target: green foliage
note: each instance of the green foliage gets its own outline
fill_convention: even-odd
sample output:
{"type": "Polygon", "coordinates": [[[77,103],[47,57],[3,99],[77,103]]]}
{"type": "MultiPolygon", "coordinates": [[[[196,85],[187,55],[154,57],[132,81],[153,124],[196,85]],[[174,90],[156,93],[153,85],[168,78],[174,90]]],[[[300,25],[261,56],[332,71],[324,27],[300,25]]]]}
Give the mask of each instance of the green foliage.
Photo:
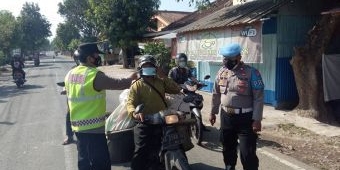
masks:
{"type": "Polygon", "coordinates": [[[4,53],[0,50],[0,66],[4,65],[6,62],[6,58],[4,53]]]}
{"type": "Polygon", "coordinates": [[[64,0],[63,2],[58,4],[59,8],[58,13],[65,17],[67,21],[73,24],[81,33],[84,40],[84,42],[90,41],[92,42],[97,41],[97,37],[99,36],[99,30],[97,26],[96,26],[92,15],[90,11],[90,7],[89,0],[64,0]]]}
{"type": "Polygon", "coordinates": [[[79,45],[80,43],[81,45],[81,43],[80,39],[75,39],[71,40],[71,41],[68,46],[68,50],[73,52],[74,50],[75,52],[75,48],[76,50],[79,45]]]}
{"type": "Polygon", "coordinates": [[[160,0],[89,0],[90,4],[90,10],[88,10],[86,16],[91,19],[92,23],[97,26],[100,30],[100,36],[102,40],[107,39],[114,47],[118,47],[122,48],[123,60],[123,65],[126,69],[128,66],[128,57],[132,59],[134,51],[134,47],[137,46],[137,40],[141,39],[144,33],[146,33],[147,29],[150,25],[152,16],[154,15],[160,4],[160,0]]]}
{"type": "MultiPolygon", "coordinates": [[[[202,10],[206,8],[211,4],[210,0],[190,0],[189,2],[189,6],[191,6],[195,5],[195,6],[198,10],[202,10]]],[[[177,2],[182,1],[184,0],[176,0],[177,2]]]]}
{"type": "Polygon", "coordinates": [[[69,46],[72,41],[72,40],[76,39],[80,39],[80,36],[79,31],[71,22],[67,21],[67,22],[59,24],[56,33],[57,31],[57,36],[60,42],[59,47],[60,50],[69,50],[69,46]]]}
{"type": "Polygon", "coordinates": [[[92,14],[92,21],[98,25],[104,38],[107,38],[113,46],[118,46],[124,48],[131,46],[136,44],[136,40],[142,37],[142,36],[146,31],[151,22],[151,19],[157,9],[158,9],[160,1],[158,0],[145,0],[141,1],[135,0],[90,0],[90,9],[92,9],[87,12],[92,11],[88,15],[92,14]]]}
{"type": "Polygon", "coordinates": [[[30,3],[26,2],[23,6],[19,17],[18,18],[19,28],[22,33],[22,36],[20,42],[20,46],[23,51],[34,51],[38,49],[45,43],[46,38],[50,36],[51,34],[50,29],[51,25],[47,20],[45,17],[40,14],[40,9],[38,5],[34,3],[30,3]]]}
{"type": "Polygon", "coordinates": [[[160,66],[164,69],[163,70],[167,72],[172,66],[171,57],[171,52],[169,48],[165,47],[164,43],[160,42],[149,42],[144,46],[144,50],[143,54],[149,54],[155,56],[156,59],[159,66],[160,66]]]}
{"type": "Polygon", "coordinates": [[[14,16],[8,11],[3,11],[5,10],[1,11],[0,12],[0,28],[1,32],[0,37],[0,49],[2,52],[4,56],[9,54],[12,48],[13,49],[14,47],[14,36],[15,38],[16,28],[17,24],[14,16]]]}

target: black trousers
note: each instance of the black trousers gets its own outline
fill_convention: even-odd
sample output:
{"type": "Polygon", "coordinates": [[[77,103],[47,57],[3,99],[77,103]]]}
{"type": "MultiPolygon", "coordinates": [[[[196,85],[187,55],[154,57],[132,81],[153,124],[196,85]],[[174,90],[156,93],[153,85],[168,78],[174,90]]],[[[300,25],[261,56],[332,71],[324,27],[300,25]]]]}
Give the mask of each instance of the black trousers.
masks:
{"type": "Polygon", "coordinates": [[[25,71],[22,69],[12,69],[12,76],[14,80],[14,74],[15,72],[19,72],[23,74],[23,79],[25,79],[25,71]]]}
{"type": "Polygon", "coordinates": [[[73,138],[74,132],[72,131],[70,119],[70,112],[68,111],[66,115],[66,124],[65,122],[66,128],[65,127],[66,131],[66,135],[69,137],[67,138],[73,138]]]}
{"type": "Polygon", "coordinates": [[[259,162],[258,158],[256,154],[256,150],[257,134],[253,131],[252,126],[252,112],[240,114],[236,114],[230,115],[226,113],[222,108],[220,113],[221,119],[221,134],[220,138],[223,146],[223,156],[225,165],[227,170],[235,170],[235,166],[237,161],[237,146],[239,145],[241,161],[244,170],[258,170],[259,162]],[[238,143],[238,138],[239,140],[240,143],[238,143]]]}
{"type": "Polygon", "coordinates": [[[111,170],[111,165],[107,142],[105,134],[83,133],[76,132],[75,134],[77,138],[78,160],[78,169],[81,170],[111,170]]]}
{"type": "Polygon", "coordinates": [[[160,152],[161,146],[162,130],[162,126],[160,125],[150,125],[139,123],[134,127],[134,137],[135,149],[131,164],[131,166],[132,170],[159,170],[160,162],[159,154],[160,152]]]}

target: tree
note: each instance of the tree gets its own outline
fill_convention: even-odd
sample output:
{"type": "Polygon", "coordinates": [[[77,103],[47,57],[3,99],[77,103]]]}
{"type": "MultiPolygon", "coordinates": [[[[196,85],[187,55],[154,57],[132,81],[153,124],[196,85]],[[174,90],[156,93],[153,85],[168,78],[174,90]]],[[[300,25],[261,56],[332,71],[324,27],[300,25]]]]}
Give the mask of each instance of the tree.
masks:
{"type": "Polygon", "coordinates": [[[16,27],[17,24],[14,16],[8,11],[3,10],[1,11],[0,12],[0,28],[1,32],[0,37],[0,51],[2,51],[3,57],[2,55],[2,60],[4,60],[9,56],[11,51],[14,47],[14,40],[13,38],[15,37],[16,27]]]}
{"type": "Polygon", "coordinates": [[[66,23],[61,23],[58,25],[56,33],[59,40],[59,46],[61,50],[69,50],[69,46],[72,40],[76,39],[80,39],[80,37],[79,30],[69,21],[64,22],[66,23]]]}
{"type": "Polygon", "coordinates": [[[340,28],[340,16],[324,15],[318,24],[314,26],[310,32],[309,30],[308,40],[305,46],[296,48],[294,49],[295,53],[291,61],[293,69],[299,97],[299,103],[296,108],[301,116],[305,116],[314,118],[323,121],[331,122],[335,119],[330,113],[328,106],[324,103],[322,68],[322,55],[329,44],[331,39],[334,34],[335,36],[335,30],[340,28]]]}
{"type": "MultiPolygon", "coordinates": [[[[148,27],[151,23],[151,19],[157,9],[158,9],[160,2],[159,0],[142,0],[144,1],[133,0],[129,1],[125,0],[90,0],[90,5],[91,11],[94,15],[92,20],[98,25],[101,30],[101,34],[109,40],[111,44],[122,48],[124,61],[123,64],[125,68],[128,67],[128,58],[132,59],[131,56],[126,56],[127,52],[132,52],[131,55],[135,55],[132,53],[137,45],[136,41],[141,38],[146,31],[148,27]]],[[[132,66],[134,62],[130,60],[132,66]]]]}
{"type": "MultiPolygon", "coordinates": [[[[211,5],[210,0],[190,0],[189,2],[189,6],[195,5],[195,6],[198,10],[202,10],[208,7],[209,7],[210,3],[211,5]]],[[[177,2],[182,1],[184,0],[176,0],[177,2]]]]}
{"type": "Polygon", "coordinates": [[[78,39],[72,39],[68,46],[68,50],[72,52],[72,55],[75,50],[75,48],[76,50],[79,45],[80,45],[81,41],[78,39]]]}
{"type": "Polygon", "coordinates": [[[19,28],[22,33],[21,42],[20,40],[20,45],[22,52],[29,51],[33,51],[37,50],[46,42],[46,38],[50,36],[51,34],[50,29],[51,25],[47,20],[45,17],[40,14],[40,9],[38,5],[34,3],[30,3],[26,2],[23,6],[19,17],[18,18],[19,28]]]}
{"type": "Polygon", "coordinates": [[[63,3],[59,3],[58,6],[59,6],[58,13],[65,17],[67,21],[68,22],[72,23],[80,32],[84,41],[92,42],[97,41],[97,37],[99,36],[99,31],[95,24],[88,18],[92,16],[87,16],[88,12],[89,8],[90,10],[89,0],[64,0],[63,3]]]}
{"type": "Polygon", "coordinates": [[[143,54],[147,54],[154,55],[156,59],[158,64],[163,70],[166,74],[168,73],[171,67],[171,54],[170,49],[166,47],[164,43],[160,42],[149,42],[144,46],[144,50],[143,54]]]}

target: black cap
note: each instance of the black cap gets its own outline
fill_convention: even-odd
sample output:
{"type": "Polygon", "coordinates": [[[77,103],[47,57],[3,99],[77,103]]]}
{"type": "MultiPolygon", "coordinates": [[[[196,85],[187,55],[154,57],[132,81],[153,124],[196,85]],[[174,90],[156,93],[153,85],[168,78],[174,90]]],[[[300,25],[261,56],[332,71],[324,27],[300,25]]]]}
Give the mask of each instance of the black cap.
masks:
{"type": "Polygon", "coordinates": [[[84,44],[80,44],[78,47],[78,51],[82,56],[87,57],[87,56],[92,54],[94,53],[105,54],[99,50],[97,44],[98,43],[82,43],[84,44]]]}

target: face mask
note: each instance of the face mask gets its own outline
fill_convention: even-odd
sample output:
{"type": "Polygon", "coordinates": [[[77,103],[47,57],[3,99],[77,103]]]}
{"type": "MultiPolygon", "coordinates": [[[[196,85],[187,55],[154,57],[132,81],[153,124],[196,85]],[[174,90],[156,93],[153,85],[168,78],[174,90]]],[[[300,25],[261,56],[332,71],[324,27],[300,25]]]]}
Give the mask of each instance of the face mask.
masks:
{"type": "Polygon", "coordinates": [[[147,68],[142,68],[142,75],[145,76],[155,76],[156,74],[156,68],[152,67],[145,67],[147,68]]]}
{"type": "Polygon", "coordinates": [[[228,61],[224,62],[225,67],[230,70],[234,69],[235,67],[238,63],[238,61],[236,60],[226,60],[228,61]]]}
{"type": "Polygon", "coordinates": [[[186,66],[186,62],[179,62],[178,66],[182,68],[184,68],[186,66]]]}
{"type": "Polygon", "coordinates": [[[97,67],[102,65],[101,57],[99,56],[97,57],[91,57],[96,60],[92,63],[93,64],[97,67]]]}

